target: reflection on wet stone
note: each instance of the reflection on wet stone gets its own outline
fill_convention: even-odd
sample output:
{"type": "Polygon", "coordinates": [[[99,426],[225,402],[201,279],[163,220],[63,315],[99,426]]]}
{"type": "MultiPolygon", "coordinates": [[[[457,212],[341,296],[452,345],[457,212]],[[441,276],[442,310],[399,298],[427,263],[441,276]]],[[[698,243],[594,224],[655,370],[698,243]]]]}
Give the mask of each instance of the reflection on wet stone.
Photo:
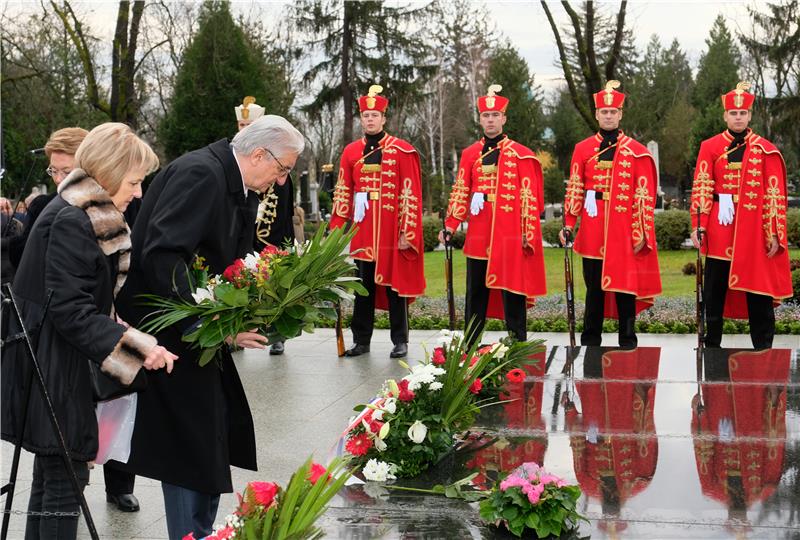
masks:
{"type": "MultiPolygon", "coordinates": [[[[597,538],[793,538],[800,534],[800,374],[797,351],[707,349],[699,360],[693,350],[646,347],[632,349],[552,347],[534,358],[523,383],[509,384],[499,396],[503,403],[483,410],[476,426],[464,434],[456,450],[421,477],[402,481],[398,485],[428,488],[453,482],[476,472],[475,486],[485,490],[501,475],[528,461],[542,463],[549,471],[579,485],[583,493],[577,509],[591,520],[580,529],[579,536],[597,538]]],[[[390,489],[377,483],[345,487],[319,524],[331,538],[512,538],[509,534],[481,523],[476,504],[390,489]]]]}

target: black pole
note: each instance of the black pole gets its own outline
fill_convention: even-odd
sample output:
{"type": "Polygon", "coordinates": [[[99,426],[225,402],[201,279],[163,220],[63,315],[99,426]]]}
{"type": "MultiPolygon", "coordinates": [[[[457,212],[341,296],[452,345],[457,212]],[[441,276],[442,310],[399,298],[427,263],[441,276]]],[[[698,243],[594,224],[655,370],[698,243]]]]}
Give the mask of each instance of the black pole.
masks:
{"type": "MultiPolygon", "coordinates": [[[[61,456],[68,473],[73,488],[84,516],[88,530],[92,540],[100,540],[83,492],[78,481],[76,473],[53,407],[33,346],[31,338],[21,316],[18,304],[10,286],[6,285],[6,293],[11,304],[14,315],[20,326],[22,339],[25,343],[28,354],[32,362],[32,374],[39,385],[51,425],[59,443],[61,456]]],[[[10,503],[9,498],[13,500],[13,486],[16,481],[16,475],[9,481],[9,491],[5,509],[10,511],[10,503]]],[[[3,522],[2,533],[0,540],[6,540],[7,534],[9,513],[5,513],[3,522]]],[[[49,290],[45,310],[48,306],[53,291],[49,290]]],[[[17,446],[22,447],[22,436],[17,439],[17,446]]],[[[18,462],[19,450],[15,447],[15,456],[18,462]]],[[[24,425],[27,417],[22,417],[21,421],[24,425]]],[[[16,474],[16,467],[12,467],[12,472],[16,474]]],[[[27,401],[25,412],[27,416],[27,401]]]]}

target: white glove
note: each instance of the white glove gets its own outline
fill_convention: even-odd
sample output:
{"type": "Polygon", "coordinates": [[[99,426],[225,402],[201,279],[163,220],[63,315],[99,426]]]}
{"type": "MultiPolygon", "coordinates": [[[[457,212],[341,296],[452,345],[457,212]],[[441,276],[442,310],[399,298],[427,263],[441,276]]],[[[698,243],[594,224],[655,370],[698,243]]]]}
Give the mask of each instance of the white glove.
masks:
{"type": "Polygon", "coordinates": [[[357,192],[355,195],[355,201],[354,216],[353,220],[356,224],[360,222],[365,218],[366,211],[369,207],[369,200],[367,192],[357,192]]]}
{"type": "Polygon", "coordinates": [[[588,216],[593,218],[597,216],[598,213],[597,208],[595,192],[594,190],[588,190],[585,192],[584,205],[585,209],[588,216]]]}
{"type": "Polygon", "coordinates": [[[718,221],[720,225],[726,226],[732,224],[735,212],[732,194],[719,194],[719,198],[718,221]]]}
{"type": "Polygon", "coordinates": [[[472,215],[478,215],[484,207],[484,193],[477,192],[473,194],[470,207],[472,215]]]}
{"type": "Polygon", "coordinates": [[[718,430],[719,440],[722,442],[729,443],[734,441],[735,437],[735,432],[734,428],[733,423],[730,418],[725,418],[719,419],[718,426],[718,430]]]}

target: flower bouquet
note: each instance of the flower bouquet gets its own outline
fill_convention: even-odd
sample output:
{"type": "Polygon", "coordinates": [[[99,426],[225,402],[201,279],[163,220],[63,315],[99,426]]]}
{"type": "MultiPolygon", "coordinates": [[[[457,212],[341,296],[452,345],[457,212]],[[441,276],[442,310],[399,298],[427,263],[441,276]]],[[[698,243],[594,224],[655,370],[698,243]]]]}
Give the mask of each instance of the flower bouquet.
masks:
{"type": "Polygon", "coordinates": [[[400,362],[409,373],[398,381],[392,379],[385,382],[378,396],[369,403],[355,408],[359,414],[353,419],[343,435],[344,450],[352,456],[367,480],[383,481],[401,477],[417,476],[452,450],[454,445],[454,435],[470,427],[481,408],[498,403],[493,397],[481,399],[482,380],[491,380],[498,372],[502,378],[507,372],[530,359],[531,355],[541,348],[541,341],[498,343],[487,347],[467,346],[463,334],[443,331],[439,346],[422,362],[413,366],[400,362]]]}
{"type": "Polygon", "coordinates": [[[563,479],[548,473],[535,462],[524,463],[496,485],[485,499],[480,502],[480,516],[486,522],[504,526],[517,537],[521,537],[526,529],[533,530],[540,539],[552,535],[558,537],[564,532],[576,529],[580,520],[587,520],[577,512],[576,507],[581,491],[577,485],[567,485],[563,479]]]}
{"type": "Polygon", "coordinates": [[[335,319],[336,313],[329,303],[352,299],[353,294],[366,295],[366,290],[354,274],[355,266],[345,251],[354,233],[335,228],[324,238],[325,227],[321,227],[312,239],[285,251],[268,245],[261,253],[253,253],[235,261],[220,275],[210,277],[201,259],[196,259],[191,272],[194,302],[180,298],[164,298],[154,295],[143,295],[147,304],[159,309],[144,325],[145,332],[157,333],[182,320],[189,318],[199,319],[199,324],[182,339],[202,349],[199,364],[206,365],[224,344],[227,337],[256,328],[265,333],[272,341],[296,337],[302,331],[312,332],[315,326],[322,318],[335,319]]]}
{"type": "MultiPolygon", "coordinates": [[[[204,540],[289,540],[314,539],[322,536],[321,531],[313,525],[319,517],[325,512],[327,503],[339,491],[351,474],[346,468],[346,462],[335,458],[328,467],[315,463],[309,458],[292,476],[285,490],[275,483],[267,482],[249,482],[242,493],[238,495],[239,503],[233,514],[227,516],[224,525],[220,526],[204,540]]],[[[182,540],[195,540],[193,534],[188,534],[182,540]]]]}

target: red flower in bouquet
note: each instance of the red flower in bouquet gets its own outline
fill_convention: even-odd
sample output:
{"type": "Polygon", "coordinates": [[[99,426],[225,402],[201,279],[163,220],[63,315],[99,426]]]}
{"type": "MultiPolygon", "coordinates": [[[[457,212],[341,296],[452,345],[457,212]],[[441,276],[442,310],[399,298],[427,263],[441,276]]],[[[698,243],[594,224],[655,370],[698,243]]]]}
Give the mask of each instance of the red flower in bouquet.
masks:
{"type": "Polygon", "coordinates": [[[376,434],[380,432],[380,430],[384,424],[385,423],[374,419],[370,419],[368,422],[370,432],[376,434]]]}
{"type": "Polygon", "coordinates": [[[322,465],[317,463],[313,463],[310,468],[308,475],[308,479],[312,485],[317,483],[317,482],[321,477],[325,476],[325,482],[328,482],[331,478],[330,474],[326,474],[326,468],[322,465]]]}
{"type": "Polygon", "coordinates": [[[264,258],[268,257],[268,256],[277,254],[279,250],[273,245],[269,244],[264,247],[260,253],[260,257],[264,258]]]}
{"type": "Polygon", "coordinates": [[[402,380],[398,383],[399,393],[398,400],[405,402],[409,402],[413,400],[416,394],[408,388],[409,383],[408,380],[402,380]]]}
{"type": "Polygon", "coordinates": [[[230,282],[234,282],[241,275],[242,271],[245,267],[244,263],[242,259],[237,259],[223,271],[223,277],[230,282]]]}
{"type": "Polygon", "coordinates": [[[345,449],[351,454],[355,456],[364,456],[373,445],[372,441],[367,433],[362,433],[357,435],[350,437],[345,446],[345,449]]]}
{"type": "Polygon", "coordinates": [[[477,350],[477,354],[482,355],[486,354],[492,351],[493,346],[491,345],[487,345],[482,347],[477,350]]]}
{"type": "Polygon", "coordinates": [[[446,358],[443,347],[438,347],[434,349],[432,359],[432,363],[437,366],[442,365],[446,363],[446,358]]]}
{"type": "Polygon", "coordinates": [[[248,484],[248,487],[252,493],[254,502],[258,505],[265,507],[269,507],[273,502],[278,490],[278,486],[271,482],[265,482],[253,481],[248,484]]]}
{"type": "Polygon", "coordinates": [[[470,392],[474,394],[478,394],[481,390],[483,385],[481,380],[480,378],[476,378],[471,385],[469,389],[470,392]]]}
{"type": "Polygon", "coordinates": [[[524,381],[526,377],[525,371],[519,368],[514,368],[507,373],[506,377],[510,382],[515,383],[520,383],[524,381]]]}

